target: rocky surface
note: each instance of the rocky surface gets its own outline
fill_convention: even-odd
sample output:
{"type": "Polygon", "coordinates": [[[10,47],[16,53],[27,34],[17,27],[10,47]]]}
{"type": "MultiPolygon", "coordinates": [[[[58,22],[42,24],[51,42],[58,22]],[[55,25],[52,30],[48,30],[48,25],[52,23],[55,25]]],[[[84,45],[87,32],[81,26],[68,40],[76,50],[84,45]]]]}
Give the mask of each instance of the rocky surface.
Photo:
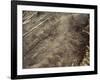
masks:
{"type": "Polygon", "coordinates": [[[56,67],[73,66],[89,65],[89,19],[89,15],[87,14],[70,13],[50,12],[43,12],[27,11],[23,11],[23,48],[23,68],[34,68],[51,67],[56,67]],[[87,60],[88,60],[87,63],[86,60],[87,60]],[[88,53],[88,56],[85,55],[87,55],[88,53]],[[88,46],[88,50],[87,48],[88,46]],[[85,59],[85,62],[84,60],[85,59]]]}

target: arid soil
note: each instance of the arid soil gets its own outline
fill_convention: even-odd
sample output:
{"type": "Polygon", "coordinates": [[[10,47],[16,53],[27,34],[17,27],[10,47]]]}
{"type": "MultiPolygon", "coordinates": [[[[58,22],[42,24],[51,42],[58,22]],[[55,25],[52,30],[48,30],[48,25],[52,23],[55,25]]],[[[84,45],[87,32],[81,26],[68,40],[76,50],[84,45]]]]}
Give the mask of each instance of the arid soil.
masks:
{"type": "Polygon", "coordinates": [[[90,64],[89,61],[89,15],[87,14],[69,13],[51,12],[45,12],[27,11],[23,11],[23,17],[22,15],[23,21],[23,59],[23,68],[31,68],[56,67],[74,66],[87,66],[90,64]]]}

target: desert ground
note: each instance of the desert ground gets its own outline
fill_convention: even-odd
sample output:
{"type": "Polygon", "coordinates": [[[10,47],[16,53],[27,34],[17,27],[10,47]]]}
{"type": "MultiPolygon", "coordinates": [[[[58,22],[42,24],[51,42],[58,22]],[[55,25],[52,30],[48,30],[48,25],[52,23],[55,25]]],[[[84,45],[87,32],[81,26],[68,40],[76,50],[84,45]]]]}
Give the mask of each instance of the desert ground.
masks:
{"type": "Polygon", "coordinates": [[[89,14],[75,13],[49,12],[30,11],[29,11],[23,11],[22,22],[23,32],[22,36],[23,40],[23,68],[42,68],[57,67],[82,66],[89,66],[90,64],[90,58],[89,49],[90,51],[89,44],[89,14]]]}

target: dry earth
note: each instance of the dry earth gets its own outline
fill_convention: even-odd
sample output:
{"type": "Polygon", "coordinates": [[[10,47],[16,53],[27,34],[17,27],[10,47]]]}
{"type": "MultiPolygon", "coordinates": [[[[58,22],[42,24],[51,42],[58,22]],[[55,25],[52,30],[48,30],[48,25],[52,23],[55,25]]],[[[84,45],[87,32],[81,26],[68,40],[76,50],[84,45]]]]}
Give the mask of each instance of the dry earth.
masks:
{"type": "Polygon", "coordinates": [[[26,11],[23,11],[23,48],[23,68],[33,68],[50,67],[56,67],[73,66],[85,66],[89,65],[89,15],[87,14],[70,13],[44,12],[26,11]]]}

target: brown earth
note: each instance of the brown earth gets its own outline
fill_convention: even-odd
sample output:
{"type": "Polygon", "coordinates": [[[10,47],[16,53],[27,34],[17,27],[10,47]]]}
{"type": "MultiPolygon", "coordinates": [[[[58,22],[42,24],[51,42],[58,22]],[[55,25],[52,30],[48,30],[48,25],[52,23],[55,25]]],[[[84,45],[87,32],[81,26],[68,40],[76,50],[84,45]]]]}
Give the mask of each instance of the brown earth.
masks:
{"type": "Polygon", "coordinates": [[[23,48],[23,68],[33,68],[50,67],[56,67],[73,66],[85,66],[89,65],[89,15],[87,14],[70,13],[44,12],[26,11],[23,11],[23,48]]]}

